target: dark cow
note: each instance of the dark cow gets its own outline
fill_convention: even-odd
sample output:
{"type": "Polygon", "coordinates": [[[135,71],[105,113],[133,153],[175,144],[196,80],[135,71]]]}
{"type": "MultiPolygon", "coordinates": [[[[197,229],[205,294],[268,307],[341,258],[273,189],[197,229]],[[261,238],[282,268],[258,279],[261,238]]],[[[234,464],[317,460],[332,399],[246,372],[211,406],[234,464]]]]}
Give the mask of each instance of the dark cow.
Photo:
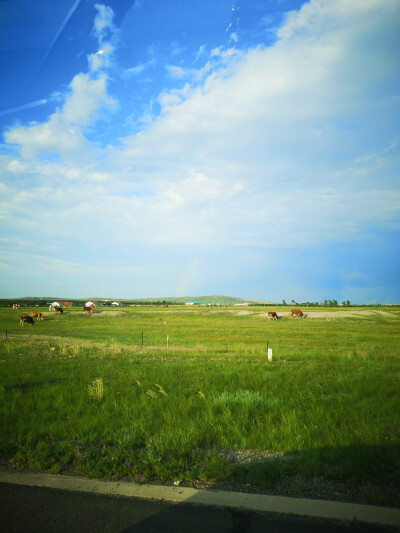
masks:
{"type": "Polygon", "coordinates": [[[297,316],[303,319],[304,315],[302,311],[297,309],[293,309],[292,311],[291,309],[291,317],[294,318],[292,317],[297,316]]]}
{"type": "Polygon", "coordinates": [[[39,320],[43,320],[43,316],[41,312],[35,311],[33,311],[29,313],[30,318],[31,317],[35,317],[39,320]]]}
{"type": "Polygon", "coordinates": [[[94,308],[94,306],[85,306],[82,308],[84,312],[88,312],[90,314],[91,312],[94,308]]]}
{"type": "Polygon", "coordinates": [[[34,323],[34,321],[32,317],[30,316],[20,316],[20,324],[22,327],[25,323],[33,325],[34,323]]]}
{"type": "Polygon", "coordinates": [[[60,307],[55,307],[54,309],[57,315],[57,313],[59,313],[63,314],[63,309],[60,307]]]}
{"type": "Polygon", "coordinates": [[[274,320],[278,320],[279,318],[276,312],[269,311],[268,314],[268,321],[271,317],[274,320]]]}

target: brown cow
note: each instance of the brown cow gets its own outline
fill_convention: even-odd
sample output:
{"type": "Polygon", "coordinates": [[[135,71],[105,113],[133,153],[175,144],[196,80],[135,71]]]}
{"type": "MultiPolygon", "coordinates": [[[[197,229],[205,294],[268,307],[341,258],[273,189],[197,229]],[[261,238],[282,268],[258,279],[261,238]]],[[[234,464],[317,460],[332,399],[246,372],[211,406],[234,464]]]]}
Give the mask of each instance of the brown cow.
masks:
{"type": "Polygon", "coordinates": [[[29,313],[29,316],[32,317],[37,317],[38,320],[43,320],[43,316],[41,312],[35,311],[33,311],[29,313]]]}
{"type": "Polygon", "coordinates": [[[268,321],[271,317],[274,320],[278,320],[279,318],[276,312],[269,311],[268,314],[268,321]]]}
{"type": "Polygon", "coordinates": [[[90,316],[91,311],[96,307],[92,305],[93,306],[85,306],[82,308],[84,312],[88,312],[90,316]]]}
{"type": "Polygon", "coordinates": [[[302,311],[297,309],[293,309],[292,311],[291,309],[291,317],[294,318],[292,317],[297,316],[303,319],[304,315],[302,311]]]}
{"type": "Polygon", "coordinates": [[[33,325],[34,323],[34,321],[32,317],[30,316],[20,316],[20,324],[22,327],[25,323],[33,325]]]}
{"type": "Polygon", "coordinates": [[[60,307],[54,307],[54,309],[57,315],[57,313],[59,313],[63,314],[63,309],[60,307]]]}

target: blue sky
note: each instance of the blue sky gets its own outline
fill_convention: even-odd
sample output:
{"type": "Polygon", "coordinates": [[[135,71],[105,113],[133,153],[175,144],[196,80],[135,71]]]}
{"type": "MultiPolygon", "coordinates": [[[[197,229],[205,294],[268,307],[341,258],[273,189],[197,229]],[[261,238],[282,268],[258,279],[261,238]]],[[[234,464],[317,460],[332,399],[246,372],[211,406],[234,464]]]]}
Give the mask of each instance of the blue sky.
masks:
{"type": "Polygon", "coordinates": [[[399,178],[400,72],[398,54],[400,47],[400,3],[396,0],[268,0],[211,0],[113,0],[103,3],[90,0],[3,0],[0,22],[0,55],[2,78],[0,93],[0,273],[0,297],[41,296],[134,298],[216,294],[271,301],[348,299],[355,303],[400,303],[400,201],[399,178]]]}

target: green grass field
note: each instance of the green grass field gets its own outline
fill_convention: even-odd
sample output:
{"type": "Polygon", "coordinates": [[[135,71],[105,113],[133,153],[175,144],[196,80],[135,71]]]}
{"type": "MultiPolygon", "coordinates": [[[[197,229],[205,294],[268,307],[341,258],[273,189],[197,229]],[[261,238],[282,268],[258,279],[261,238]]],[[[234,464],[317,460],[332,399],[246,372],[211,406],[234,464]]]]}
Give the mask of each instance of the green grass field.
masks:
{"type": "MultiPolygon", "coordinates": [[[[19,316],[34,309],[0,309],[0,451],[2,460],[16,468],[42,468],[54,473],[72,469],[90,476],[133,479],[138,481],[161,480],[231,480],[268,488],[283,476],[301,475],[344,480],[397,481],[400,477],[400,361],[400,309],[394,308],[303,309],[309,314],[307,319],[283,317],[277,321],[267,321],[265,307],[217,308],[175,306],[170,308],[150,307],[125,307],[118,310],[98,309],[90,317],[79,308],[65,309],[62,317],[41,308],[45,321],[19,327],[19,316]],[[267,338],[273,351],[273,363],[267,361],[267,338]],[[258,460],[243,461],[248,456],[258,460]]],[[[277,313],[284,314],[290,310],[283,308],[277,313]]]]}

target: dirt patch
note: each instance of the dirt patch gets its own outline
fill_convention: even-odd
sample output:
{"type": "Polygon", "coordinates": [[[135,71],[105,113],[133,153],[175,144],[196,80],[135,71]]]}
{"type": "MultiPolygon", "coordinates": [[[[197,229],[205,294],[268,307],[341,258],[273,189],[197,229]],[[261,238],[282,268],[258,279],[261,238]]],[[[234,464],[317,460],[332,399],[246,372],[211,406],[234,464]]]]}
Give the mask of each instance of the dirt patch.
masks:
{"type": "Polygon", "coordinates": [[[242,310],[244,311],[240,311],[236,312],[237,316],[244,316],[253,314],[253,312],[251,311],[242,310]]]}
{"type": "Polygon", "coordinates": [[[322,318],[330,320],[349,317],[355,318],[372,316],[379,317],[392,317],[393,315],[387,311],[373,310],[340,310],[331,312],[327,311],[313,311],[305,314],[307,318],[322,318]]]}
{"type": "MultiPolygon", "coordinates": [[[[92,311],[91,315],[98,317],[103,316],[101,317],[116,316],[124,314],[124,312],[115,310],[111,311],[107,310],[108,311],[92,311]]],[[[130,317],[134,317],[136,315],[129,315],[130,317]]]]}

